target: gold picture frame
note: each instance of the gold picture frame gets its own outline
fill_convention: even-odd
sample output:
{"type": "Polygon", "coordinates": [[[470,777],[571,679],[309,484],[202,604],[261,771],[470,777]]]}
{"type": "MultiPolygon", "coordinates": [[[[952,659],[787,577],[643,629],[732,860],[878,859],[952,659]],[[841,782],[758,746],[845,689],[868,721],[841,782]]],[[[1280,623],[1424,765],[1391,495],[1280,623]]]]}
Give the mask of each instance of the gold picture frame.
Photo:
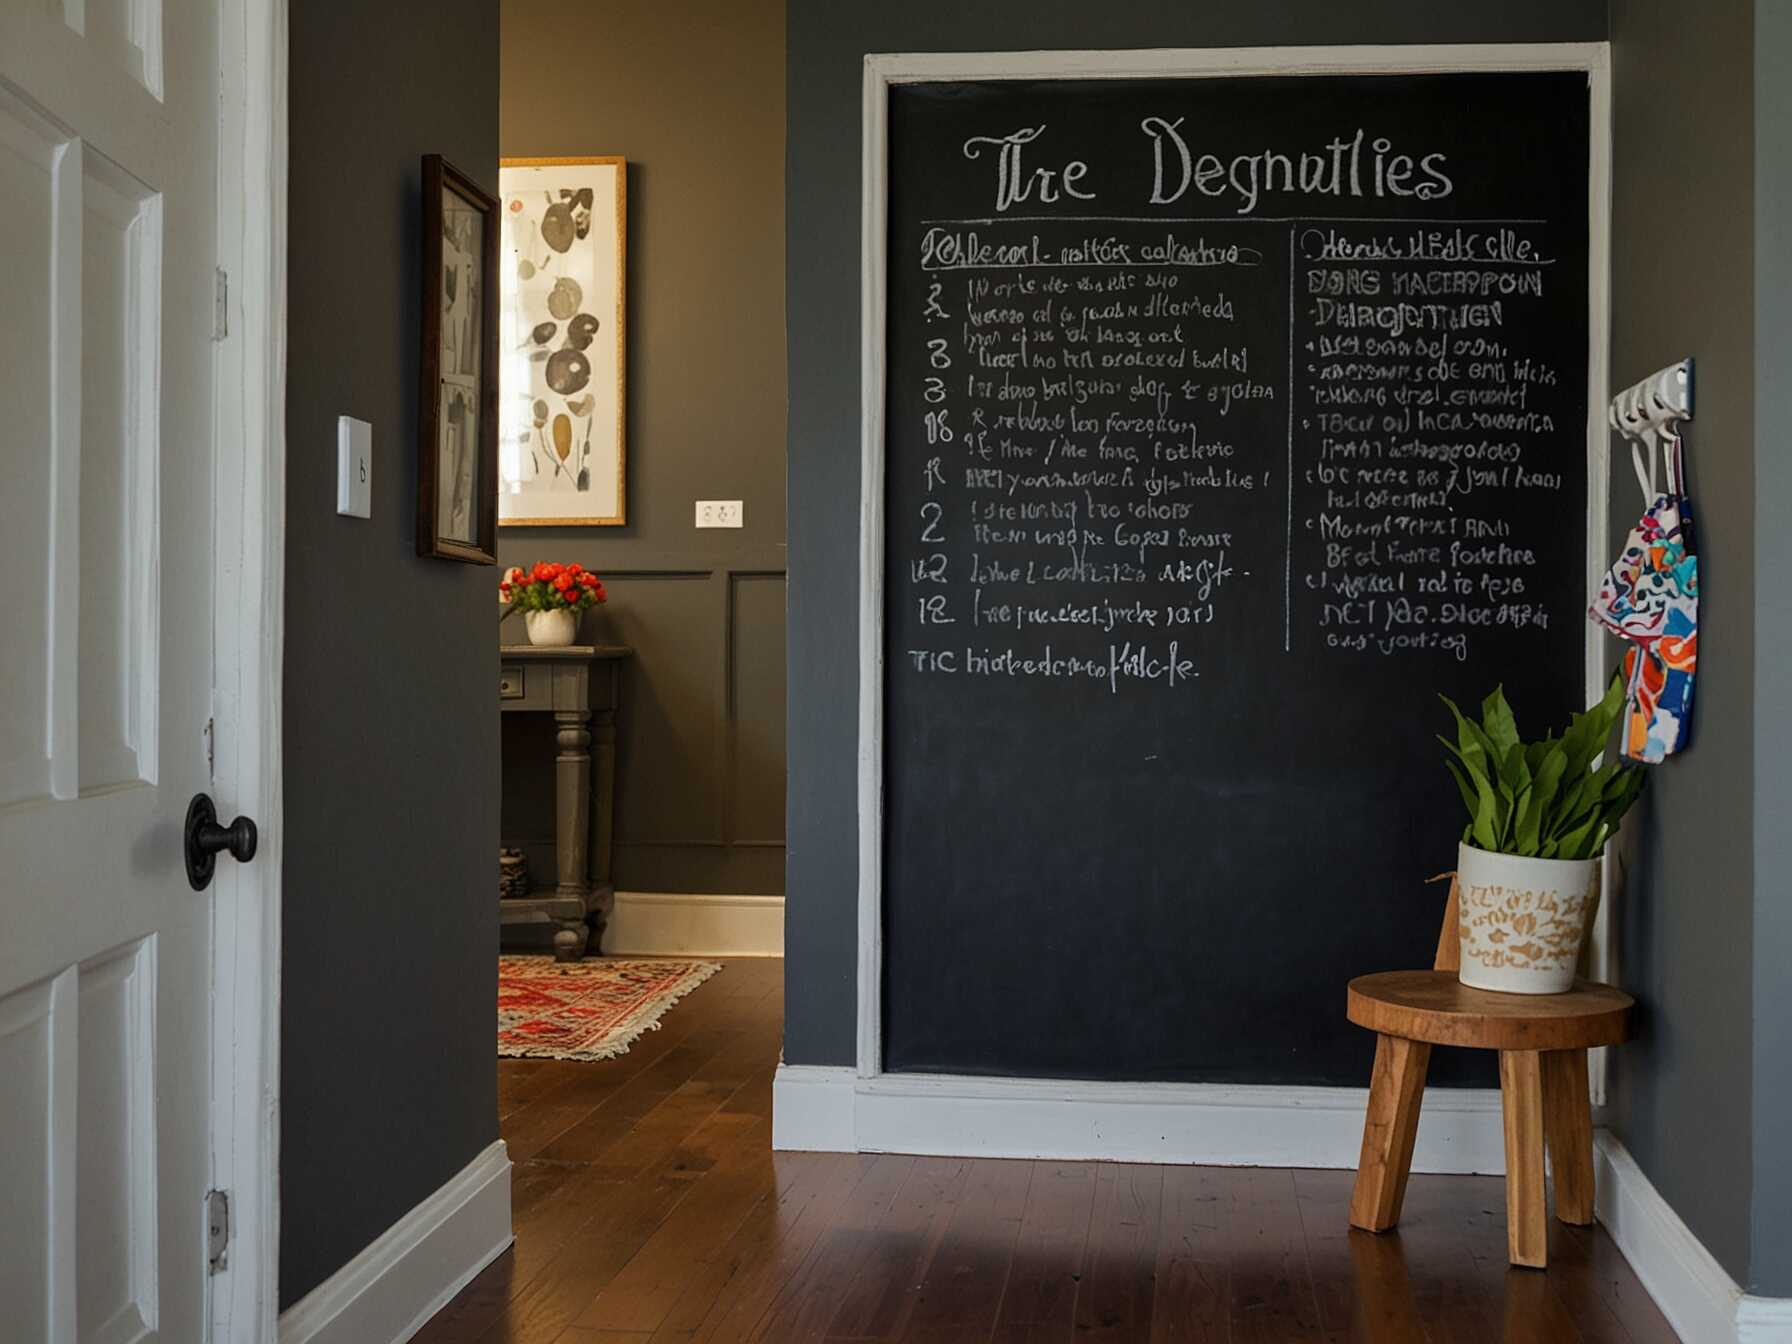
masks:
{"type": "Polygon", "coordinates": [[[500,246],[498,526],[621,526],[626,524],[626,160],[619,156],[591,157],[521,157],[500,159],[500,246]]]}

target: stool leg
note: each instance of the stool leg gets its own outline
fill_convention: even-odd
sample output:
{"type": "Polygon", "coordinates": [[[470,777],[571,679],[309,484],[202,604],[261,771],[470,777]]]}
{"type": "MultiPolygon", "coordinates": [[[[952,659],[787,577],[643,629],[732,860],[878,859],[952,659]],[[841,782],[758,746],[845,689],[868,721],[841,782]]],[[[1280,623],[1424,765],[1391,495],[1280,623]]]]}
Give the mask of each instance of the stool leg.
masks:
{"type": "Polygon", "coordinates": [[[1358,1172],[1350,1207],[1349,1224],[1373,1232],[1385,1231],[1398,1223],[1408,1178],[1431,1045],[1387,1035],[1378,1036],[1358,1172]]]}
{"type": "Polygon", "coordinates": [[[1543,1102],[1540,1052],[1507,1050],[1499,1052],[1506,1163],[1506,1190],[1509,1260],[1514,1265],[1542,1268],[1547,1265],[1547,1219],[1544,1162],[1543,1102]]]}
{"type": "Polygon", "coordinates": [[[1562,1222],[1586,1226],[1594,1221],[1594,1192],[1591,1119],[1586,1050],[1546,1051],[1541,1058],[1547,1147],[1554,1176],[1555,1213],[1562,1222]]]}

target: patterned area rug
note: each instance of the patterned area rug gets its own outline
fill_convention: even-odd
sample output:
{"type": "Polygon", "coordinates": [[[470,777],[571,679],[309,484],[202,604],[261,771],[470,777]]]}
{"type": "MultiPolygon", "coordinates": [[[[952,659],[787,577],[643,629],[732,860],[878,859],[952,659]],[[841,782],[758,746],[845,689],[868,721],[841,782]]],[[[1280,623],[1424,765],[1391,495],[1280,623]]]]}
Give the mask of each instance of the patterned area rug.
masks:
{"type": "Polygon", "coordinates": [[[501,956],[499,960],[498,1019],[498,1056],[595,1061],[621,1056],[646,1030],[657,1029],[666,1010],[722,968],[719,963],[682,960],[633,960],[594,957],[575,963],[557,963],[551,956],[501,956]]]}

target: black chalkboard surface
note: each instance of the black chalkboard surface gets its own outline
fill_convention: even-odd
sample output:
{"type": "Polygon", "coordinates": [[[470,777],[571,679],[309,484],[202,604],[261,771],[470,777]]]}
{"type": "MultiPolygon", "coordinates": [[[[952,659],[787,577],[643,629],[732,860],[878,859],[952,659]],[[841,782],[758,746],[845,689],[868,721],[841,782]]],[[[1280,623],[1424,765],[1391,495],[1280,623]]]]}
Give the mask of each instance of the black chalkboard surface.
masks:
{"type": "MultiPolygon", "coordinates": [[[[1453,865],[1462,809],[1433,736],[1447,721],[1437,693],[1472,702],[1501,681],[1524,726],[1554,725],[1583,702],[1586,587],[1589,95],[1585,72],[914,84],[893,89],[889,111],[887,298],[884,1067],[1045,1078],[1365,1084],[1373,1041],[1344,1019],[1345,981],[1370,970],[1430,965],[1445,893],[1423,879],[1453,865]]],[[[1470,1061],[1440,1053],[1433,1081],[1486,1081],[1470,1061]]]]}

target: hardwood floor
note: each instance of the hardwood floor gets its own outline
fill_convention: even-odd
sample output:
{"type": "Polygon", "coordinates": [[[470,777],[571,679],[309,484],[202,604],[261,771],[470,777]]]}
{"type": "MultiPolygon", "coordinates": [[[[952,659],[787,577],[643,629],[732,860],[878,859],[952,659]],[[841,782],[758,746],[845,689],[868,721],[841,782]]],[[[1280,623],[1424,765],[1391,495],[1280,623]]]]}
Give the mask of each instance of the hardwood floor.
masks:
{"type": "Polygon", "coordinates": [[[599,1064],[499,1060],[501,1131],[513,1156],[515,1244],[414,1337],[422,1344],[650,1344],[747,1341],[856,1340],[1036,1344],[1075,1340],[1178,1344],[1316,1341],[1656,1344],[1674,1335],[1604,1231],[1551,1224],[1548,1272],[1507,1269],[1502,1182],[1498,1178],[1413,1176],[1400,1231],[1378,1237],[1347,1229],[1350,1171],[1189,1167],[770,1152],[771,1081],[781,1042],[782,963],[735,961],[675,1008],[623,1058],[599,1064]]]}

